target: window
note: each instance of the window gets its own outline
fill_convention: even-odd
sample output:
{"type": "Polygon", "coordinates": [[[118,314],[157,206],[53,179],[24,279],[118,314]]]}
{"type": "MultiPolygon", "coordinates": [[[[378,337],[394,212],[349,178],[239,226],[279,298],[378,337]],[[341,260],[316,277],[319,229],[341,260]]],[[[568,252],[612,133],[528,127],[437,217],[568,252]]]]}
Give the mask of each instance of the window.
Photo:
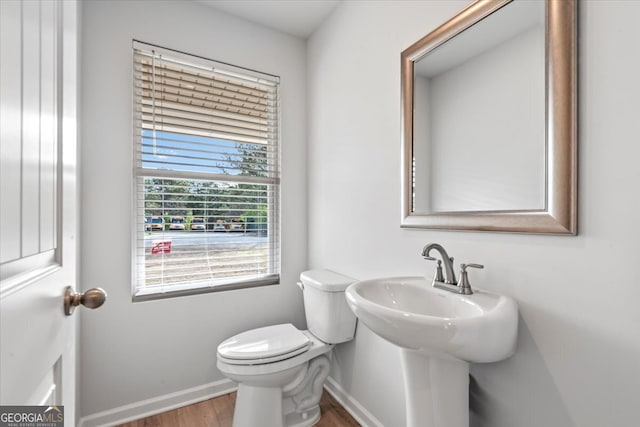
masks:
{"type": "Polygon", "coordinates": [[[260,73],[134,41],[134,231],[133,299],[140,300],[279,283],[279,149],[278,78],[260,73]]]}

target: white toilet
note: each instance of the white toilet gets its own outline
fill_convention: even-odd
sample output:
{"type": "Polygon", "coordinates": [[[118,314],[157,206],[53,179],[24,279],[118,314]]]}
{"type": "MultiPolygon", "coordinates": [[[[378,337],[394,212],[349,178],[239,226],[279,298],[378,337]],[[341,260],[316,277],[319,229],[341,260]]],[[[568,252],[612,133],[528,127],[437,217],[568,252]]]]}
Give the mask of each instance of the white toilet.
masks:
{"type": "Polygon", "coordinates": [[[308,330],[300,331],[290,323],[259,328],[244,332],[227,339],[218,346],[217,357],[217,368],[228,378],[239,384],[232,427],[304,427],[314,425],[320,417],[319,403],[324,383],[330,371],[329,354],[335,344],[352,340],[355,334],[356,318],[346,303],[344,289],[356,280],[328,270],[312,270],[301,273],[298,285],[303,289],[304,304],[308,330]]]}

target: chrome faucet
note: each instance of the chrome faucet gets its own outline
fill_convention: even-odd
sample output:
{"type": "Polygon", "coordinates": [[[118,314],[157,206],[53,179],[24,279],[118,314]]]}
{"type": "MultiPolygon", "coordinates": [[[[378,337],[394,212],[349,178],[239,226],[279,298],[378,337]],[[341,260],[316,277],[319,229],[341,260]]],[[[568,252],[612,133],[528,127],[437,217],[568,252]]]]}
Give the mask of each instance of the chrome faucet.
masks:
{"type": "MultiPolygon", "coordinates": [[[[445,267],[446,277],[444,283],[448,284],[457,285],[457,282],[453,268],[453,264],[454,258],[450,258],[445,250],[440,244],[432,243],[427,245],[423,248],[422,255],[425,259],[429,260],[436,261],[436,259],[428,255],[432,249],[439,252],[445,267]]],[[[438,263],[438,267],[440,267],[440,263],[438,263]]]]}
{"type": "Polygon", "coordinates": [[[461,277],[460,282],[457,281],[453,267],[454,258],[449,256],[445,249],[441,245],[436,243],[426,245],[423,249],[422,255],[425,259],[437,262],[436,272],[432,284],[433,287],[461,294],[469,295],[473,293],[468,278],[468,274],[466,270],[469,267],[482,269],[485,266],[478,264],[460,264],[461,269],[460,273],[461,277]],[[439,251],[442,261],[429,255],[431,250],[439,251]],[[446,280],[442,273],[442,263],[445,264],[446,280]]]}

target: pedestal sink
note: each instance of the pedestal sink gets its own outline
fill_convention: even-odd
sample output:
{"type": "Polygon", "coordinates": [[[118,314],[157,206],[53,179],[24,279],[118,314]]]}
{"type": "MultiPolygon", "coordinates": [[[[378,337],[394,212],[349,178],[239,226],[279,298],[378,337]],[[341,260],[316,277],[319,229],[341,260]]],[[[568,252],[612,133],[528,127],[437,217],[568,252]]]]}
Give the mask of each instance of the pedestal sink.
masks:
{"type": "Polygon", "coordinates": [[[483,363],[500,361],[510,356],[515,350],[518,317],[516,303],[510,297],[475,289],[473,295],[462,295],[431,287],[431,281],[421,277],[393,277],[356,282],[346,289],[347,302],[357,317],[376,334],[401,348],[406,400],[406,427],[468,427],[469,421],[468,402],[468,383],[469,363],[483,363]]]}

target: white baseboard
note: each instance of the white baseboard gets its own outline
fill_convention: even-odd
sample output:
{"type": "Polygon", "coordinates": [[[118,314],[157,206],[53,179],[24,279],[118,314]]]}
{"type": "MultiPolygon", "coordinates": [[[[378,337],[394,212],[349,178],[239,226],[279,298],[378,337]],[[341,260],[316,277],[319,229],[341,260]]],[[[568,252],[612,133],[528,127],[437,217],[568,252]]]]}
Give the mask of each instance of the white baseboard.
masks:
{"type": "Polygon", "coordinates": [[[362,427],[384,427],[384,425],[379,421],[363,406],[340,386],[332,377],[328,377],[325,383],[324,387],[345,409],[362,427]]]}
{"type": "Polygon", "coordinates": [[[108,427],[128,422],[178,408],[232,392],[237,389],[237,385],[228,379],[224,379],[219,381],[153,398],[130,404],[104,411],[81,418],[79,422],[79,427],[108,427]]]}
{"type": "MultiPolygon", "coordinates": [[[[130,404],[82,417],[79,422],[79,427],[108,427],[136,420],[185,406],[232,392],[237,389],[237,385],[229,380],[225,379],[219,381],[130,404]]],[[[333,378],[329,377],[325,383],[325,388],[345,409],[360,424],[364,427],[385,427],[372,414],[342,388],[333,378]]]]}

